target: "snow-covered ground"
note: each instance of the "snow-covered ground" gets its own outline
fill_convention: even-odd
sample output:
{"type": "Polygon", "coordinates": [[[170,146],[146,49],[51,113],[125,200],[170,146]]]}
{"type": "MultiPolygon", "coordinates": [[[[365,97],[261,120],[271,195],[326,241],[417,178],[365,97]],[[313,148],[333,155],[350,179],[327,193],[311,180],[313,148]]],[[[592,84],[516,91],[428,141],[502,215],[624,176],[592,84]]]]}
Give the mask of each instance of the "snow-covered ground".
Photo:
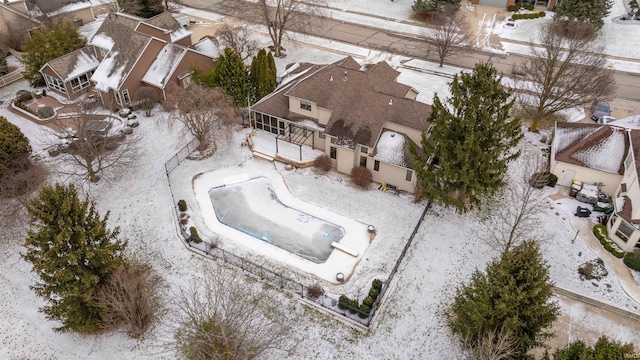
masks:
{"type": "MultiPolygon", "coordinates": [[[[274,299],[290,312],[301,328],[292,338],[298,344],[290,359],[357,359],[373,357],[383,359],[459,359],[464,358],[441,317],[442,310],[451,300],[456,286],[466,279],[477,269],[481,269],[498,253],[479,238],[489,230],[481,222],[485,214],[479,211],[463,215],[436,205],[428,213],[404,261],[371,333],[365,335],[323,313],[302,304],[294,297],[273,292],[274,299]]],[[[171,321],[171,294],[189,281],[200,279],[202,266],[218,266],[219,262],[208,260],[191,252],[181,242],[164,165],[188,140],[177,136],[180,126],[167,127],[167,115],[157,111],[149,119],[139,112],[140,152],[135,162],[114,180],[93,185],[80,184],[97,203],[98,208],[103,214],[110,210],[109,226],[120,226],[122,233],[129,241],[130,252],[149,259],[165,280],[168,310],[162,320],[171,321]]],[[[56,325],[36,310],[45,303],[28,288],[35,280],[28,264],[20,258],[26,226],[4,228],[0,235],[0,255],[3,259],[0,274],[0,358],[13,359],[32,358],[71,359],[173,359],[176,355],[159,349],[170,335],[165,322],[138,343],[117,332],[90,336],[53,332],[56,325]]],[[[292,196],[320,208],[376,226],[377,236],[366,251],[351,280],[342,286],[322,283],[328,291],[356,297],[375,278],[386,278],[424,208],[424,203],[414,203],[413,196],[402,194],[397,196],[375,190],[363,191],[349,185],[348,177],[332,171],[327,175],[319,175],[312,169],[287,170],[279,163],[272,167],[282,178],[292,196]]],[[[572,242],[576,234],[569,222],[576,205],[569,199],[560,201],[544,200],[542,212],[542,251],[551,268],[551,275],[557,286],[638,313],[638,304],[624,293],[613,271],[596,285],[580,280],[577,270],[579,265],[596,257],[581,237],[572,242]]],[[[253,166],[246,148],[240,145],[246,134],[235,131],[218,135],[218,150],[213,157],[200,161],[184,161],[171,174],[171,187],[176,197],[189,199],[196,223],[206,236],[214,236],[201,222],[192,180],[198,174],[220,169],[230,169],[240,164],[247,169],[253,166]]],[[[419,90],[423,101],[431,103],[432,93],[447,94],[449,77],[435,77],[419,70],[421,63],[411,61],[418,69],[399,67],[400,79],[419,90]]],[[[301,61],[321,63],[334,61],[345,55],[289,44],[287,59],[276,59],[280,74],[286,63],[301,61]]],[[[227,250],[288,274],[297,271],[282,264],[277,255],[269,259],[223,237],[222,246],[227,250]]],[[[0,114],[19,126],[30,139],[35,149],[41,149],[41,127],[8,111],[6,100],[0,109],[0,114]]],[[[623,325],[600,323],[590,325],[599,329],[615,329],[615,338],[640,344],[634,330],[623,325]]],[[[358,58],[376,61],[383,59],[398,64],[400,57],[348,47],[361,52],[358,58]]],[[[27,84],[23,81],[0,89],[0,99],[8,99],[27,84]]],[[[511,172],[517,174],[527,170],[527,161],[512,164],[511,172]]],[[[284,354],[274,352],[266,355],[266,359],[282,359],[284,354]]],[[[298,279],[311,283],[316,280],[298,273],[298,279]]],[[[540,197],[549,196],[554,190],[547,189],[539,193],[540,197]]],[[[444,68],[438,71],[456,73],[455,69],[444,68]]],[[[526,153],[540,151],[527,146],[526,153]]],[[[371,0],[371,4],[376,4],[382,0],[371,0]]],[[[54,172],[50,181],[57,181],[54,172]]],[[[395,0],[398,4],[409,0],[395,0]]]]}

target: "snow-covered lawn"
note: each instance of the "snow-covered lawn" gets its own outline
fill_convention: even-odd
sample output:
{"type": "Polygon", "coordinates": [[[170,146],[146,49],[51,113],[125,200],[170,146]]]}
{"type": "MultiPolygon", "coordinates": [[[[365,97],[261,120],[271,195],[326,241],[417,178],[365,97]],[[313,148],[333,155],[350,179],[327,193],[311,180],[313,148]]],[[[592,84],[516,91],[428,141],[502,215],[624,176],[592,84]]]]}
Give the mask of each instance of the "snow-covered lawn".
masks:
{"type": "MultiPolygon", "coordinates": [[[[164,164],[189,140],[178,136],[180,126],[168,127],[166,114],[156,111],[150,119],[137,112],[140,126],[133,131],[140,135],[140,150],[134,163],[112,181],[81,185],[97,203],[98,208],[103,214],[110,210],[109,225],[119,227],[129,242],[130,252],[150,260],[166,281],[167,309],[162,323],[140,342],[135,342],[119,332],[88,336],[53,332],[55,325],[36,309],[44,303],[28,288],[35,280],[28,264],[20,258],[26,227],[21,225],[4,228],[0,235],[0,287],[0,358],[105,359],[174,359],[176,354],[162,350],[171,318],[171,294],[190,281],[200,279],[202,266],[218,266],[219,262],[206,259],[188,250],[181,240],[164,164]]],[[[468,278],[473,271],[483,268],[497,253],[479,238],[489,230],[479,221],[485,216],[482,212],[460,213],[435,205],[428,213],[398,273],[370,334],[366,335],[300,302],[291,295],[273,292],[274,300],[282,304],[301,327],[291,340],[298,343],[291,359],[360,359],[373,357],[383,359],[463,359],[441,316],[442,311],[451,300],[456,286],[468,278]]],[[[328,292],[354,297],[366,290],[372,279],[387,277],[424,207],[425,203],[414,203],[413,196],[407,194],[393,195],[375,190],[362,191],[351,186],[347,176],[333,172],[321,176],[311,168],[290,170],[276,163],[271,170],[279,174],[293,197],[314,206],[377,227],[377,236],[366,250],[350,281],[341,286],[320,282],[328,292]]],[[[624,293],[613,271],[596,285],[580,280],[577,270],[579,265],[595,257],[581,236],[572,242],[576,234],[569,222],[576,205],[569,200],[557,201],[545,200],[542,218],[542,251],[551,268],[551,276],[558,286],[610,304],[638,312],[638,305],[624,293]]],[[[177,199],[186,199],[191,208],[193,221],[204,236],[217,236],[204,224],[192,181],[197,174],[241,166],[246,173],[254,164],[246,147],[241,146],[246,133],[239,131],[218,134],[218,150],[211,158],[200,161],[187,160],[171,172],[171,187],[177,199]]],[[[316,279],[286,265],[278,255],[265,256],[222,236],[222,245],[225,249],[310,284],[316,279]]],[[[430,102],[433,93],[448,94],[448,77],[435,77],[418,70],[400,67],[401,79],[420,91],[423,101],[430,102]]],[[[8,111],[5,106],[17,90],[29,86],[23,81],[0,90],[0,99],[6,100],[0,109],[0,114],[19,126],[30,139],[35,149],[41,149],[41,127],[8,111]]],[[[323,63],[338,60],[342,55],[315,49],[289,46],[287,59],[276,59],[280,74],[286,63],[300,61],[323,63]]],[[[616,329],[615,339],[639,343],[635,330],[620,324],[590,324],[597,329],[616,329]]],[[[361,58],[386,59],[396,64],[401,58],[358,49],[361,58]]],[[[522,161],[512,165],[511,171],[517,174],[526,170],[527,164],[522,161]]],[[[283,354],[274,352],[264,358],[281,359],[283,354]]],[[[548,188],[538,194],[547,197],[554,190],[548,188]]],[[[540,151],[527,146],[527,153],[540,151]]],[[[396,0],[395,4],[404,2],[408,6],[409,0],[396,0]]],[[[54,172],[50,181],[60,180],[54,172]]],[[[583,317],[584,311],[571,309],[583,317]]],[[[455,73],[455,68],[440,71],[455,73]]],[[[383,0],[370,0],[374,5],[383,0]]]]}

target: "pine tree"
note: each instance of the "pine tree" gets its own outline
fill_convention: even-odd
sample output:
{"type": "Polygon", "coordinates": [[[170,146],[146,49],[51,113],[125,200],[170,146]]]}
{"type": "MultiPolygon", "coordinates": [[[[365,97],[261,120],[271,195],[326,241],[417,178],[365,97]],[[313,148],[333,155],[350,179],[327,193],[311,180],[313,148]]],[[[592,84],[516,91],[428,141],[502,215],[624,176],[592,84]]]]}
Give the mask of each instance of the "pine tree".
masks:
{"type": "Polygon", "coordinates": [[[621,342],[612,340],[605,336],[601,336],[593,347],[589,347],[582,340],[577,340],[570,343],[564,348],[556,350],[553,355],[553,360],[612,360],[637,358],[638,354],[635,353],[633,344],[622,344],[621,342]]]}
{"type": "Polygon", "coordinates": [[[42,188],[38,196],[30,201],[27,206],[28,214],[37,220],[28,232],[25,245],[27,252],[22,256],[33,265],[33,270],[39,277],[39,281],[32,288],[38,295],[46,299],[49,303],[40,309],[51,319],[60,321],[63,325],[55,330],[63,331],[91,332],[98,329],[105,314],[105,309],[98,304],[95,295],[98,288],[106,282],[111,274],[123,262],[122,253],[127,244],[118,239],[119,229],[108,230],[107,226],[108,214],[102,218],[95,209],[95,204],[89,200],[81,201],[74,185],[58,185],[42,188]]]}
{"type": "Polygon", "coordinates": [[[417,16],[435,16],[445,14],[449,14],[453,13],[459,9],[462,0],[415,0],[411,8],[417,16]]]}
{"type": "Polygon", "coordinates": [[[268,67],[270,71],[270,75],[269,78],[270,82],[271,92],[276,89],[277,85],[277,70],[274,58],[270,50],[267,55],[268,67]]]}
{"type": "Polygon", "coordinates": [[[496,71],[491,64],[478,63],[473,72],[455,75],[451,87],[451,96],[444,105],[438,96],[434,97],[432,112],[428,120],[432,124],[429,139],[424,135],[422,141],[422,149],[434,162],[430,165],[418,160],[414,166],[418,179],[418,186],[426,199],[453,206],[463,212],[481,204],[483,198],[492,195],[503,186],[508,163],[521,154],[513,149],[523,137],[519,118],[510,118],[509,113],[515,101],[501,83],[501,78],[496,75],[496,71]]]}
{"type": "Polygon", "coordinates": [[[589,1],[573,0],[561,0],[554,9],[555,13],[554,20],[564,25],[569,25],[571,22],[576,21],[588,23],[592,25],[595,30],[600,30],[604,24],[604,18],[608,15],[613,4],[612,0],[593,0],[589,1]]]}
{"type": "Polygon", "coordinates": [[[528,240],[501,255],[487,266],[485,274],[476,270],[469,283],[458,288],[456,297],[447,312],[449,326],[454,334],[459,335],[463,343],[475,346],[487,334],[494,332],[510,333],[516,343],[519,354],[524,355],[529,349],[541,345],[543,340],[551,336],[546,330],[555,320],[559,312],[559,308],[556,302],[551,302],[553,284],[551,282],[547,265],[540,253],[538,243],[528,240]]]}
{"type": "Polygon", "coordinates": [[[31,32],[31,36],[26,42],[24,49],[25,53],[22,60],[25,65],[25,77],[31,84],[35,86],[44,84],[44,80],[39,72],[40,68],[49,61],[86,46],[86,40],[78,32],[76,27],[70,22],[64,21],[50,28],[44,28],[36,29],[31,32]]]}
{"type": "Polygon", "coordinates": [[[223,89],[226,93],[232,97],[234,105],[238,107],[247,106],[247,97],[252,95],[252,89],[248,71],[239,55],[231,48],[227,47],[222,55],[218,58],[213,79],[215,86],[223,89]]]}
{"type": "Polygon", "coordinates": [[[273,57],[270,52],[268,53],[262,48],[253,59],[250,69],[250,78],[255,95],[255,100],[258,100],[274,91],[276,86],[275,72],[272,66],[275,67],[275,62],[273,61],[273,57]]]}
{"type": "Polygon", "coordinates": [[[0,176],[4,176],[6,172],[19,169],[23,169],[25,165],[30,163],[29,156],[32,150],[28,139],[17,126],[11,123],[5,118],[0,115],[0,176]]]}

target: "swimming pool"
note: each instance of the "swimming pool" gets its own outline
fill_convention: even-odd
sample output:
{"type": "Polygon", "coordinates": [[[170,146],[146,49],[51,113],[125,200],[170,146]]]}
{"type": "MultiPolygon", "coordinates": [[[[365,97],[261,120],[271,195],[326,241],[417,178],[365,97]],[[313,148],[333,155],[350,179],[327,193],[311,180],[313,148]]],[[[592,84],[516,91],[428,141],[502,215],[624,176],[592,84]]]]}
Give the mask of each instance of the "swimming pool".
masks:
{"type": "Polygon", "coordinates": [[[246,180],[209,189],[209,196],[219,222],[225,225],[241,231],[258,239],[302,257],[317,264],[324,263],[335,250],[331,243],[338,243],[346,235],[343,227],[327,221],[286,205],[278,198],[268,178],[264,177],[257,177],[246,180]]]}

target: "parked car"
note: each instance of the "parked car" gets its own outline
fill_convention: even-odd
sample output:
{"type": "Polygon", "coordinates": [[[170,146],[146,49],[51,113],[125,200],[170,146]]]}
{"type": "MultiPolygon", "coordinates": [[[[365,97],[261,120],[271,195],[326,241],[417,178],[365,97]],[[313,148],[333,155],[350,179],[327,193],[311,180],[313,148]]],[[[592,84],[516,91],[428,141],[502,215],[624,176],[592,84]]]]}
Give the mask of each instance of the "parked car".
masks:
{"type": "Polygon", "coordinates": [[[611,114],[610,106],[608,102],[604,101],[597,101],[594,105],[592,109],[592,113],[591,118],[592,120],[597,121],[604,116],[610,116],[611,114]]]}
{"type": "Polygon", "coordinates": [[[608,124],[613,122],[617,119],[611,116],[601,116],[597,121],[598,124],[608,124]]]}

